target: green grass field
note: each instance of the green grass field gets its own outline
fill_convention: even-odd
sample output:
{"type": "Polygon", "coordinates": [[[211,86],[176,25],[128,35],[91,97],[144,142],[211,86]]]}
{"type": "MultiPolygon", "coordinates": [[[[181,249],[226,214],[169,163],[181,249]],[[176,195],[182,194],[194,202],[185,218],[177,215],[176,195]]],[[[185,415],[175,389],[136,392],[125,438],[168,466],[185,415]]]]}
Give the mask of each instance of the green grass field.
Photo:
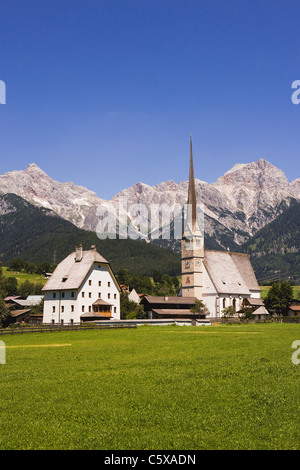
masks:
{"type": "Polygon", "coordinates": [[[36,333],[0,337],[6,344],[6,364],[0,364],[0,449],[94,449],[147,450],[250,449],[299,449],[300,366],[292,363],[292,342],[300,339],[300,325],[286,324],[251,324],[198,327],[163,326],[144,326],[128,330],[103,330],[74,332],[36,333]]]}
{"type": "Polygon", "coordinates": [[[7,267],[2,267],[4,277],[15,277],[18,281],[18,283],[22,283],[26,280],[32,281],[31,282],[44,284],[48,281],[45,280],[43,275],[35,274],[31,274],[19,272],[9,271],[8,272],[7,267]]]}

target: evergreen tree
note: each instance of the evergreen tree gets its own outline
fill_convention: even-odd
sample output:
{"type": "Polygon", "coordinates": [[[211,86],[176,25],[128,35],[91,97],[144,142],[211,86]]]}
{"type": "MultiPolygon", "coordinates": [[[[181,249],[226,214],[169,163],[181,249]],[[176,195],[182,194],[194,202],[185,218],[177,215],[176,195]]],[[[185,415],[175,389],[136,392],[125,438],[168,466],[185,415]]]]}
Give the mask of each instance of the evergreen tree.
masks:
{"type": "Polygon", "coordinates": [[[293,299],[293,289],[289,281],[283,281],[281,284],[277,282],[272,285],[268,292],[268,294],[265,300],[265,305],[268,310],[276,310],[276,313],[279,314],[286,315],[288,307],[290,303],[293,299]]]}

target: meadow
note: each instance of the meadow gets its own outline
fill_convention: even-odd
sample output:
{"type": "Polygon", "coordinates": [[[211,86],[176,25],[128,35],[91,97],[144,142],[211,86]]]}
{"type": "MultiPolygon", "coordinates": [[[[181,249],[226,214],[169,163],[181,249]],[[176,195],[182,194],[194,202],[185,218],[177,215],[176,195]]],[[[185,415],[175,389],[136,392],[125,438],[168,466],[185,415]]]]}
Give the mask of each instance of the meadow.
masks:
{"type": "Polygon", "coordinates": [[[46,282],[46,278],[45,280],[44,275],[35,274],[31,274],[27,273],[10,271],[6,267],[2,267],[2,272],[5,277],[15,277],[17,280],[19,284],[27,280],[34,283],[45,284],[46,282]]]}
{"type": "Polygon", "coordinates": [[[144,326],[126,330],[65,331],[49,333],[32,333],[0,337],[6,347],[6,364],[0,364],[0,449],[80,449],[129,450],[274,449],[299,449],[300,366],[292,363],[292,342],[300,339],[300,324],[249,324],[194,327],[182,326],[144,326]]]}

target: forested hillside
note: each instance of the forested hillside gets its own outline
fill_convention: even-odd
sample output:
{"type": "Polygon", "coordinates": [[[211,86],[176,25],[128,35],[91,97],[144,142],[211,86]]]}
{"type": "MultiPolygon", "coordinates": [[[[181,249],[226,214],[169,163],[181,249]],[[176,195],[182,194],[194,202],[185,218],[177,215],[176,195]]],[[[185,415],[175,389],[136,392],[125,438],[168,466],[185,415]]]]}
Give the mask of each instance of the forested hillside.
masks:
{"type": "Polygon", "coordinates": [[[299,282],[300,278],[300,203],[294,201],[288,209],[287,209],[273,221],[260,230],[246,243],[242,246],[242,250],[250,255],[254,269],[259,280],[280,280],[290,278],[294,282],[299,282]]]}
{"type": "Polygon", "coordinates": [[[0,195],[0,211],[5,206],[6,213],[0,216],[0,260],[5,267],[14,258],[20,258],[35,263],[51,262],[55,264],[59,262],[73,250],[78,243],[82,243],[84,249],[89,249],[91,245],[96,245],[97,249],[111,264],[113,269],[117,271],[122,267],[127,268],[132,274],[147,275],[156,270],[172,275],[180,274],[180,254],[147,243],[129,239],[125,240],[100,240],[94,232],[89,232],[78,228],[71,223],[55,215],[49,210],[35,206],[12,194],[0,195]]]}

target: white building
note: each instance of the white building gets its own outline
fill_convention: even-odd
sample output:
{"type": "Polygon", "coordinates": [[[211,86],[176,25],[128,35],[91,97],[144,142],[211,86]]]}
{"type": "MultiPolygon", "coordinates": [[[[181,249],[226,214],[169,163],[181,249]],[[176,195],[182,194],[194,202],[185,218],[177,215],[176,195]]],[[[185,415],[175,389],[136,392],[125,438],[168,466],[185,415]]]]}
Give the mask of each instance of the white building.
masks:
{"type": "Polygon", "coordinates": [[[141,300],[138,294],[135,289],[132,289],[132,290],[128,296],[128,298],[129,300],[134,302],[138,304],[139,304],[141,300]]]}
{"type": "Polygon", "coordinates": [[[75,251],[62,261],[57,267],[46,284],[43,289],[44,296],[44,304],[43,323],[55,323],[68,324],[105,319],[120,319],[120,288],[118,284],[108,261],[101,256],[96,250],[95,245],[89,250],[83,252],[82,245],[78,245],[75,251]]]}

